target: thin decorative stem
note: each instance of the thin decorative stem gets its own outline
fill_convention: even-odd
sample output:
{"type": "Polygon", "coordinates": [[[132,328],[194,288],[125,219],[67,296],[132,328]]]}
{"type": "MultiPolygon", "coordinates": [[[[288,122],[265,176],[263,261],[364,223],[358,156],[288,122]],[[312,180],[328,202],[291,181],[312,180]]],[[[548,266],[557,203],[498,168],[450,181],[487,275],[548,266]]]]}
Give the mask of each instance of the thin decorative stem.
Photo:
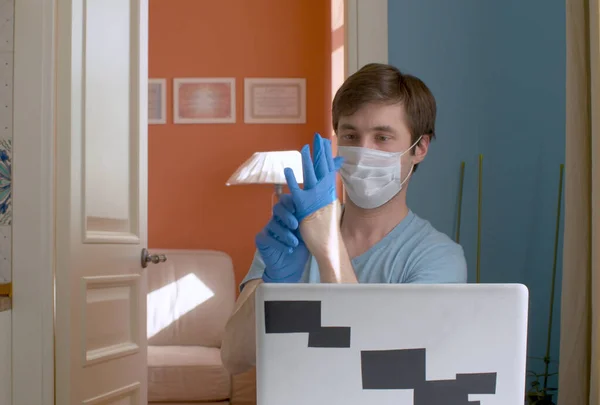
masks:
{"type": "Polygon", "coordinates": [[[460,243],[460,234],[461,220],[462,208],[463,188],[464,184],[465,166],[464,160],[461,164],[460,171],[459,190],[459,194],[458,207],[457,216],[456,235],[455,240],[456,238],[456,243],[460,243]]]}
{"type": "Polygon", "coordinates": [[[561,210],[563,184],[564,170],[564,164],[561,164],[560,167],[557,208],[555,232],[554,249],[550,298],[548,328],[546,352],[544,360],[545,364],[544,382],[543,386],[545,391],[547,389],[548,375],[550,359],[550,352],[553,318],[554,302],[555,286],[557,266],[557,259],[558,251],[561,210]]]}
{"type": "Polygon", "coordinates": [[[480,283],[480,274],[481,244],[481,226],[482,204],[482,174],[483,156],[481,153],[479,156],[479,167],[478,190],[478,204],[477,227],[477,241],[476,264],[476,283],[480,283]]]}

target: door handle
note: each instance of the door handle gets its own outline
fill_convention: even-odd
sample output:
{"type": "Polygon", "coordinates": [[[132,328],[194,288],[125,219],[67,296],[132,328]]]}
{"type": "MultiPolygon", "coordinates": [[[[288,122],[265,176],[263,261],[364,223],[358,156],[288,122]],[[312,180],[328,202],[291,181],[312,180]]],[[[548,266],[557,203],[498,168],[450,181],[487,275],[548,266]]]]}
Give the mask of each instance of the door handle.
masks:
{"type": "Polygon", "coordinates": [[[142,268],[146,268],[150,262],[151,263],[156,264],[166,262],[168,257],[164,254],[150,254],[148,250],[145,248],[142,249],[141,262],[142,268]]]}

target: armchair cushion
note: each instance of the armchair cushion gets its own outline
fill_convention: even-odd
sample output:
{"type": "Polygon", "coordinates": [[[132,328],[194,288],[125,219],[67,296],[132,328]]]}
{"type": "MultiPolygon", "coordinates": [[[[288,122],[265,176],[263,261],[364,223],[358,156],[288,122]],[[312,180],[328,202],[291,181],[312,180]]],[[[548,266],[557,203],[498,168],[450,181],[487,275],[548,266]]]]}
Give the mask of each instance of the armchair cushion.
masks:
{"type": "Polygon", "coordinates": [[[148,344],[153,346],[178,345],[184,346],[191,345],[203,346],[216,348],[220,347],[226,323],[233,310],[236,290],[232,260],[230,256],[223,252],[207,250],[169,250],[155,249],[159,252],[167,254],[167,262],[151,266],[147,269],[148,279],[147,316],[148,328],[148,344]]]}
{"type": "Polygon", "coordinates": [[[197,346],[148,346],[148,401],[151,402],[220,401],[229,400],[231,393],[231,378],[221,362],[220,349],[197,346]]]}

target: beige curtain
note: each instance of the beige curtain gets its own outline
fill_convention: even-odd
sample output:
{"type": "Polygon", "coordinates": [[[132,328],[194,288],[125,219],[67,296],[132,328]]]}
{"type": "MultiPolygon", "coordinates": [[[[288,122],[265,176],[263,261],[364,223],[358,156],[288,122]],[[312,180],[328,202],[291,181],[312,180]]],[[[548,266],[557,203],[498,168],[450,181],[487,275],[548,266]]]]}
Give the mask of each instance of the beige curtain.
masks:
{"type": "Polygon", "coordinates": [[[565,184],[565,219],[563,257],[563,271],[558,405],[600,405],[600,251],[600,64],[598,11],[599,0],[566,0],[567,56],[567,98],[565,184]]]}

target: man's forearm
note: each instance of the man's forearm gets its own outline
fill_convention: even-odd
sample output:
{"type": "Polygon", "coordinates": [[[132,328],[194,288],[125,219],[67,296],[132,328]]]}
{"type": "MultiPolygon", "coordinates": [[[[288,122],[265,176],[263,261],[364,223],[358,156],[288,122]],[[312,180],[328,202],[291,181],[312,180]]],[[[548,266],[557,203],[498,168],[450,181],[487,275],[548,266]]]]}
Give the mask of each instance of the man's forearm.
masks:
{"type": "Polygon", "coordinates": [[[300,226],[300,231],[309,250],[317,262],[319,270],[322,283],[358,283],[357,279],[347,250],[342,237],[340,229],[341,209],[341,204],[337,200],[333,203],[320,209],[304,219],[300,226]]]}
{"type": "Polygon", "coordinates": [[[348,253],[340,233],[338,230],[332,237],[328,244],[328,249],[315,258],[319,267],[321,282],[326,283],[356,283],[358,282],[348,253]]]}
{"type": "Polygon", "coordinates": [[[255,365],[256,361],[255,334],[255,290],[263,281],[259,279],[248,282],[244,287],[238,299],[233,313],[226,325],[221,347],[221,358],[226,369],[232,374],[238,374],[246,371],[255,365]]]}

